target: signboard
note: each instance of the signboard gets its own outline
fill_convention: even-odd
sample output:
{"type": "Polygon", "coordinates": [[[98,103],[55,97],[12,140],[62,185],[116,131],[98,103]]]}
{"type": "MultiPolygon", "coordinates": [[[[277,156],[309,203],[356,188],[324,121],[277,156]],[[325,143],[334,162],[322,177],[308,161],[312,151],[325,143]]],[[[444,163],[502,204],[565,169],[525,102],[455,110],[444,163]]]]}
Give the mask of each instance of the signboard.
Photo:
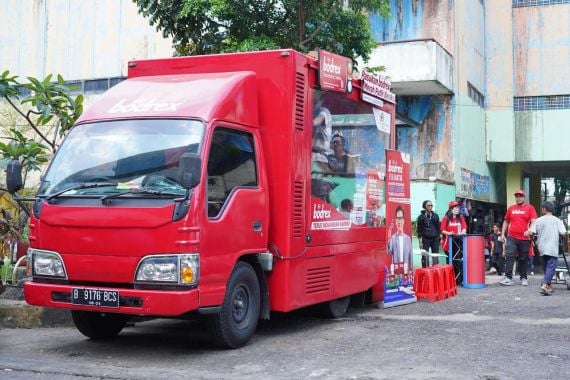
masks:
{"type": "Polygon", "coordinates": [[[344,93],[352,91],[352,60],[349,58],[334,54],[323,50],[319,50],[319,56],[318,60],[319,64],[319,86],[324,90],[340,92],[344,93]]]}
{"type": "Polygon", "coordinates": [[[372,74],[365,71],[362,71],[361,77],[362,81],[362,100],[373,104],[377,104],[369,100],[371,95],[372,97],[384,100],[390,103],[395,103],[395,94],[391,92],[391,82],[389,78],[385,76],[381,75],[372,74]],[[370,96],[364,95],[369,94],[370,96]]]}
{"type": "Polygon", "coordinates": [[[382,225],[382,208],[384,197],[384,182],[381,178],[381,175],[375,170],[369,170],[367,177],[366,190],[366,221],[368,226],[373,227],[378,227],[382,225]]]}
{"type": "Polygon", "coordinates": [[[479,174],[465,168],[461,168],[461,179],[458,188],[458,196],[472,199],[488,201],[490,200],[490,177],[479,174]]]}
{"type": "Polygon", "coordinates": [[[413,291],[413,253],[411,235],[410,179],[410,158],[408,154],[392,150],[387,150],[386,197],[387,253],[387,261],[385,267],[385,281],[384,308],[416,302],[416,297],[413,291]]]}
{"type": "Polygon", "coordinates": [[[380,109],[373,108],[373,112],[376,126],[377,126],[378,130],[379,130],[385,133],[390,134],[391,121],[391,117],[390,113],[379,110],[380,109]]]}

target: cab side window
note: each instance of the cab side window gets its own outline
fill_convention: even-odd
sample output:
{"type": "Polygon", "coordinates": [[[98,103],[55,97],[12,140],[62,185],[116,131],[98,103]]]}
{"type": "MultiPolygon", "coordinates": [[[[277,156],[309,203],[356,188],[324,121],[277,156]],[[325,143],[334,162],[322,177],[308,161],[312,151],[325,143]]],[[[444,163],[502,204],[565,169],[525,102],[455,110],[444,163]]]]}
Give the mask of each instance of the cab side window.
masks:
{"type": "Polygon", "coordinates": [[[258,183],[256,159],[253,140],[253,136],[249,133],[225,128],[216,128],[213,134],[208,161],[207,170],[207,181],[208,217],[215,218],[220,214],[233,189],[240,187],[257,187],[258,183]]]}

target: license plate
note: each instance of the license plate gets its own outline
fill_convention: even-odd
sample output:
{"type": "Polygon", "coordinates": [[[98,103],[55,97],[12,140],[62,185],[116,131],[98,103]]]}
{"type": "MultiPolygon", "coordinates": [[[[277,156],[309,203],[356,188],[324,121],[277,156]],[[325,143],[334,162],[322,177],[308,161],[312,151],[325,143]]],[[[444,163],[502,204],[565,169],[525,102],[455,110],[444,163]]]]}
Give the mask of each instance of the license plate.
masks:
{"type": "Polygon", "coordinates": [[[72,288],[71,299],[72,304],[79,305],[118,308],[119,306],[119,292],[117,291],[95,289],[83,288],[72,288]]]}

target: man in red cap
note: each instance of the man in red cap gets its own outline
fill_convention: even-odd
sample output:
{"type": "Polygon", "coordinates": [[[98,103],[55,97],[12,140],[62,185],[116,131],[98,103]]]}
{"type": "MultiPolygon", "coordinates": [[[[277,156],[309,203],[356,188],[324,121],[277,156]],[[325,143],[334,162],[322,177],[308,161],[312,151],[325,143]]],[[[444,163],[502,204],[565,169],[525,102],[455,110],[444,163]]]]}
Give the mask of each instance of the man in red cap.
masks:
{"type": "Polygon", "coordinates": [[[532,205],[525,203],[525,193],[521,188],[514,193],[516,203],[508,208],[502,227],[502,237],[505,242],[504,248],[506,251],[506,277],[500,281],[501,285],[513,286],[513,267],[516,253],[518,252],[518,265],[521,285],[528,286],[527,274],[528,258],[528,254],[530,246],[530,238],[529,227],[537,218],[537,214],[535,209],[532,205]],[[505,241],[505,234],[507,237],[505,241]]]}

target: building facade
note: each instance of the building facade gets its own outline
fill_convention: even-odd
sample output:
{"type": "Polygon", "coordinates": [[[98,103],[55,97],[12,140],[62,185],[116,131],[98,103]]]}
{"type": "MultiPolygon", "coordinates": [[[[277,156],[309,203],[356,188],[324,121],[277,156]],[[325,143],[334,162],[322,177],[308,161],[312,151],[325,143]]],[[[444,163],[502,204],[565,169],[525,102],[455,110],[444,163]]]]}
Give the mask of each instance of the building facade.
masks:
{"type": "MultiPolygon", "coordinates": [[[[171,41],[162,37],[139,12],[132,0],[102,0],[84,1],[62,0],[3,0],[0,11],[0,73],[9,70],[11,75],[19,77],[21,83],[29,76],[42,79],[50,74],[63,76],[67,85],[75,87],[74,93],[82,93],[85,97],[84,105],[88,106],[99,95],[123,79],[127,74],[128,60],[172,56],[173,52],[171,41]]],[[[0,128],[8,128],[18,124],[10,107],[0,102],[0,128]]],[[[32,188],[38,185],[40,180],[40,172],[30,172],[25,185],[32,188]]],[[[4,170],[0,170],[0,183],[4,183],[4,170]]],[[[0,162],[1,168],[6,162],[0,162]]]]}
{"type": "Polygon", "coordinates": [[[563,176],[570,171],[570,151],[564,148],[570,129],[566,125],[570,111],[570,0],[391,0],[392,19],[386,21],[373,14],[370,19],[374,34],[379,44],[369,65],[384,65],[392,81],[398,104],[397,148],[410,153],[412,158],[412,198],[413,213],[418,214],[424,199],[435,199],[438,213],[444,213],[451,198],[465,198],[474,210],[484,211],[486,225],[502,220],[503,207],[513,202],[512,194],[516,188],[525,188],[535,206],[540,203],[540,178],[563,176]]]}
{"type": "Polygon", "coordinates": [[[11,74],[24,78],[28,76],[43,78],[49,74],[61,74],[66,81],[76,82],[87,95],[104,91],[126,75],[128,60],[172,56],[173,52],[171,41],[162,37],[138,11],[132,0],[98,0],[94,1],[52,0],[3,0],[0,12],[0,63],[1,70],[10,70],[11,74]]]}

